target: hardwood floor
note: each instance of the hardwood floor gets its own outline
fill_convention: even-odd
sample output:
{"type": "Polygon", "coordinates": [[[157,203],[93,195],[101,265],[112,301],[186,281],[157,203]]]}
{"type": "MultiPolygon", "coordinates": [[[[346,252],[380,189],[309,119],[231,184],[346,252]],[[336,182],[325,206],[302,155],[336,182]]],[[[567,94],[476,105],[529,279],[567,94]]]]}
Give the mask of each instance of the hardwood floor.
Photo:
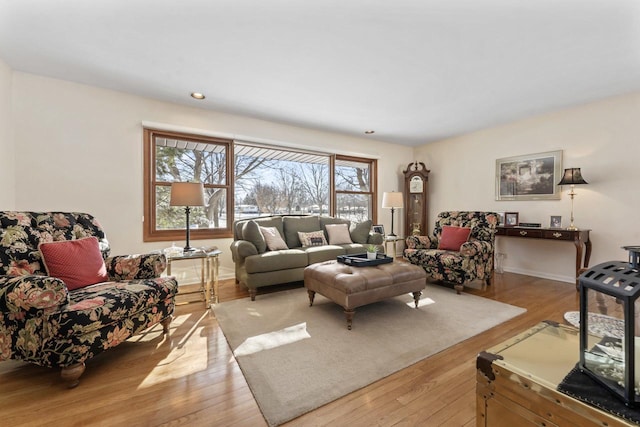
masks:
{"type": "MultiPolygon", "coordinates": [[[[174,426],[267,426],[212,312],[206,311],[200,302],[178,306],[169,337],[164,339],[158,326],[89,361],[79,387],[67,390],[59,379],[59,371],[15,361],[0,362],[0,425],[113,426],[127,425],[174,426]]],[[[409,426],[420,425],[475,426],[475,359],[478,352],[501,342],[546,319],[562,322],[564,311],[578,310],[579,300],[574,285],[510,273],[496,276],[494,284],[486,289],[465,288],[465,292],[526,308],[526,313],[368,386],[289,422],[284,426],[409,426]]],[[[220,283],[220,301],[247,297],[247,293],[231,280],[220,283]]],[[[284,287],[272,287],[272,292],[284,287]]]]}

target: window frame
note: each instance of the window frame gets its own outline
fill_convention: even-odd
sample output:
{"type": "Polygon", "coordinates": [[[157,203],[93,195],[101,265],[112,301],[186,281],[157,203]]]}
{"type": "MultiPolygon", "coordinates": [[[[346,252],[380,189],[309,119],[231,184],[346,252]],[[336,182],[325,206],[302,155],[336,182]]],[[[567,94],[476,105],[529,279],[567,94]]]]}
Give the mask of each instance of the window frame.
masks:
{"type": "Polygon", "coordinates": [[[234,221],[233,202],[233,140],[185,133],[144,128],[144,195],[143,242],[151,242],[181,240],[185,238],[186,229],[156,230],[156,189],[157,185],[166,186],[171,184],[164,181],[156,181],[156,160],[155,137],[163,137],[199,143],[212,143],[226,146],[226,183],[222,185],[218,184],[204,184],[206,188],[222,188],[226,190],[226,213],[227,219],[225,228],[205,229],[190,229],[190,240],[200,240],[229,237],[233,236],[232,227],[234,221]]]}
{"type": "MultiPolygon", "coordinates": [[[[213,229],[191,229],[190,236],[191,240],[200,240],[220,238],[232,238],[235,219],[235,148],[236,140],[172,131],[149,128],[143,128],[144,193],[143,242],[154,242],[182,240],[185,238],[185,229],[156,230],[156,186],[161,185],[170,185],[170,183],[156,180],[156,161],[155,138],[157,136],[199,143],[211,143],[225,145],[227,150],[226,167],[227,184],[205,184],[205,187],[222,188],[226,189],[226,227],[213,229]]],[[[329,158],[329,215],[335,217],[338,209],[337,202],[338,194],[362,194],[371,196],[372,203],[370,219],[374,225],[377,221],[378,208],[377,204],[378,182],[377,159],[337,154],[327,154],[329,158]],[[336,160],[352,161],[369,164],[370,170],[370,187],[368,192],[336,190],[336,160]]],[[[269,145],[268,147],[277,150],[277,146],[269,145]]],[[[282,150],[290,150],[290,147],[282,147],[282,150]]],[[[237,141],[240,145],[244,141],[237,141]]]]}
{"type": "Polygon", "coordinates": [[[373,224],[377,224],[377,159],[367,158],[335,154],[332,158],[330,165],[331,181],[330,180],[331,196],[331,215],[335,217],[337,213],[338,209],[337,199],[339,194],[370,195],[372,200],[371,213],[371,219],[373,224]],[[337,190],[335,186],[336,161],[338,160],[351,161],[369,164],[370,172],[369,192],[359,191],[355,191],[337,190]]]}

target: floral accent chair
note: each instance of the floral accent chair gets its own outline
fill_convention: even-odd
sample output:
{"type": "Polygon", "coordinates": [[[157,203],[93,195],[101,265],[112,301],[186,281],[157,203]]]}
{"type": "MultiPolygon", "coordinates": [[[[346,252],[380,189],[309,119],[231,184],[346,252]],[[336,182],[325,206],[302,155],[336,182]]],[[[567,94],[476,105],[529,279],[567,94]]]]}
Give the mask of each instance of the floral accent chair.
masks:
{"type": "MultiPolygon", "coordinates": [[[[423,267],[431,279],[452,283],[458,294],[462,291],[464,284],[475,279],[484,280],[490,285],[493,272],[494,250],[495,235],[498,218],[496,213],[471,211],[441,212],[438,216],[432,236],[410,236],[406,238],[406,247],[403,257],[413,264],[423,267]],[[466,228],[467,237],[448,248],[443,243],[443,229],[449,227],[461,227],[466,228]]],[[[453,228],[450,230],[461,230],[458,228],[453,228]]]]}
{"type": "MultiPolygon", "coordinates": [[[[164,333],[168,333],[168,329],[175,306],[177,283],[173,277],[159,277],[167,265],[164,254],[153,254],[109,257],[109,245],[101,226],[93,216],[84,213],[0,211],[0,360],[17,359],[43,366],[61,368],[62,378],[72,387],[78,384],[87,360],[108,349],[117,346],[128,338],[158,323],[162,323],[164,333]],[[48,276],[39,247],[40,243],[71,241],[79,242],[83,238],[97,239],[96,257],[99,264],[104,259],[105,281],[72,289],[59,278],[48,276]]],[[[75,256],[73,260],[82,264],[82,257],[75,256]]]]}

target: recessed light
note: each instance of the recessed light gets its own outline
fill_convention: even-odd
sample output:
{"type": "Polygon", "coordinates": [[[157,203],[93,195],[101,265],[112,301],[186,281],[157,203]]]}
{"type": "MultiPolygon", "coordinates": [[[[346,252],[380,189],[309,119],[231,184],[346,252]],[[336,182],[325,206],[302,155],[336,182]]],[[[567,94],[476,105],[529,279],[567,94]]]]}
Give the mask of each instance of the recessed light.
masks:
{"type": "Polygon", "coordinates": [[[373,134],[376,132],[373,130],[365,130],[364,133],[368,135],[373,134]]]}
{"type": "Polygon", "coordinates": [[[189,95],[195,99],[196,99],[200,100],[205,99],[205,95],[201,93],[195,92],[193,92],[189,95]]]}

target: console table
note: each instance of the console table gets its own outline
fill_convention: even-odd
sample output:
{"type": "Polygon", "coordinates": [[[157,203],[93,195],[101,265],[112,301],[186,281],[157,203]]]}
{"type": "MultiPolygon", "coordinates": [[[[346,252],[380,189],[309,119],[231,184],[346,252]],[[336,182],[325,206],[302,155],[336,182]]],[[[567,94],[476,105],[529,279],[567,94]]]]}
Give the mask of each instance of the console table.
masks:
{"type": "Polygon", "coordinates": [[[580,270],[588,267],[591,254],[592,246],[589,237],[590,229],[575,230],[571,230],[555,228],[534,228],[514,226],[515,227],[499,227],[496,228],[496,235],[509,237],[530,238],[563,241],[573,241],[576,248],[575,270],[576,284],[576,289],[578,289],[578,278],[580,270]],[[584,256],[584,263],[582,262],[583,254],[583,246],[585,247],[584,256]]]}

